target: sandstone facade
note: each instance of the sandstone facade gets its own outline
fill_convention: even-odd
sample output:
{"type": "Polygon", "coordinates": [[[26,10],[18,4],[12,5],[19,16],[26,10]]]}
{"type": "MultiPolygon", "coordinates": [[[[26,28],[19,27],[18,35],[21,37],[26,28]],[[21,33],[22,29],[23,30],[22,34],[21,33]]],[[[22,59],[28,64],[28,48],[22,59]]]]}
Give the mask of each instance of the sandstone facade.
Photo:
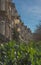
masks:
{"type": "Polygon", "coordinates": [[[19,16],[14,3],[13,4],[12,0],[0,0],[0,34],[4,36],[10,40],[12,40],[12,36],[14,27],[18,28],[17,29],[18,34],[19,32],[19,36],[20,40],[28,42],[30,40],[31,40],[32,35],[30,29],[29,29],[24,25],[23,25],[21,21],[20,16],[19,16]]]}

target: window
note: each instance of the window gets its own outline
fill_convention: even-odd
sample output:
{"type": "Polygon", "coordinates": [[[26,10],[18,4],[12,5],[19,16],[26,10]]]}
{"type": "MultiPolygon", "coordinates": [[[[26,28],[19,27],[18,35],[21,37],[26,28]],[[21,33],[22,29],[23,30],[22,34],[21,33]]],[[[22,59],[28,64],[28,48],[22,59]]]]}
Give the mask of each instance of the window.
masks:
{"type": "Polygon", "coordinates": [[[1,10],[5,10],[5,0],[1,0],[1,10]]]}
{"type": "Polygon", "coordinates": [[[15,24],[19,24],[20,22],[20,20],[18,19],[13,20],[15,21],[15,24]]]}
{"type": "Polygon", "coordinates": [[[3,21],[0,21],[0,33],[4,35],[5,35],[5,21],[1,20],[3,21]]]}
{"type": "Polygon", "coordinates": [[[17,31],[20,32],[21,30],[22,29],[18,28],[17,31]]]}

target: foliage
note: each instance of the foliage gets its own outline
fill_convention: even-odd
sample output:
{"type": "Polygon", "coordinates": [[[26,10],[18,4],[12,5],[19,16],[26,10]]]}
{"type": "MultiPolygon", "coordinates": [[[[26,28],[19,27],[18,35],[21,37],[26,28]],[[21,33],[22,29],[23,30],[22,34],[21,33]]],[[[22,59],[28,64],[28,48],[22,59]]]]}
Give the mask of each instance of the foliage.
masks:
{"type": "Polygon", "coordinates": [[[41,65],[41,42],[35,43],[36,42],[31,42],[28,44],[23,43],[17,44],[17,42],[15,41],[11,41],[11,42],[4,44],[0,44],[0,65],[41,65]]]}

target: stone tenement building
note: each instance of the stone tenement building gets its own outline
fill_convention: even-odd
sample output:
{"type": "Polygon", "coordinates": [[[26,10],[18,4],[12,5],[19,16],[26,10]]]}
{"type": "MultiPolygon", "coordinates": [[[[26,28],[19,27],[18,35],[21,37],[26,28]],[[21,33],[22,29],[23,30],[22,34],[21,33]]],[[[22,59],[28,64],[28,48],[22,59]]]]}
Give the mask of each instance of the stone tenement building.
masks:
{"type": "Polygon", "coordinates": [[[14,27],[16,27],[19,34],[19,38],[23,41],[27,41],[32,39],[29,39],[32,37],[30,29],[29,29],[25,26],[23,25],[21,21],[20,16],[19,16],[14,3],[13,4],[12,0],[0,0],[0,40],[5,41],[9,39],[10,40],[12,40],[12,36],[14,27]],[[1,40],[1,38],[2,38],[2,39],[1,40]],[[3,40],[3,38],[4,38],[4,39],[3,40]]]}

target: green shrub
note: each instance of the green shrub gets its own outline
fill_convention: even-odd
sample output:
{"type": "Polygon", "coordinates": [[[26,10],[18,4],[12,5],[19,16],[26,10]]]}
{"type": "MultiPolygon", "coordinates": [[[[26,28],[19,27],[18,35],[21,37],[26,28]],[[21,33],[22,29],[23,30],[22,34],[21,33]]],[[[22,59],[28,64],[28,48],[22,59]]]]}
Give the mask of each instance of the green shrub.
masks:
{"type": "Polygon", "coordinates": [[[0,65],[41,65],[41,42],[35,43],[36,42],[31,42],[28,44],[22,43],[18,44],[14,41],[11,41],[11,42],[3,44],[0,44],[0,65]]]}

